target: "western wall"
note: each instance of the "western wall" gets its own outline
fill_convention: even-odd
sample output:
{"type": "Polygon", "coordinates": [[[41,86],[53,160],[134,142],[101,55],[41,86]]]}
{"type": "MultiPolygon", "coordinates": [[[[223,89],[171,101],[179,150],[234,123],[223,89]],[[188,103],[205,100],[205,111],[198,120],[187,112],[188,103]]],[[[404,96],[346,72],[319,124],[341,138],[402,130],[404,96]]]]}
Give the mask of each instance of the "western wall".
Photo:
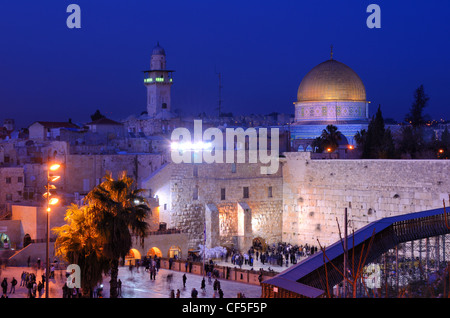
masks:
{"type": "Polygon", "coordinates": [[[245,251],[250,246],[253,239],[259,237],[269,244],[282,241],[294,244],[330,245],[339,239],[338,223],[343,232],[344,211],[347,207],[350,233],[373,221],[390,216],[442,207],[443,200],[449,201],[450,182],[446,177],[450,171],[450,162],[441,160],[331,160],[311,159],[309,152],[284,153],[278,173],[273,175],[261,175],[260,170],[261,164],[239,163],[235,165],[227,163],[203,164],[177,164],[169,163],[156,171],[142,183],[143,188],[149,189],[159,200],[159,221],[167,224],[169,228],[178,228],[189,234],[189,248],[195,249],[205,241],[204,232],[206,228],[206,243],[207,247],[222,246],[233,246],[245,251]]]}
{"type": "Polygon", "coordinates": [[[347,208],[348,216],[349,234],[376,220],[391,216],[439,208],[443,207],[443,199],[449,206],[450,182],[448,177],[450,170],[450,163],[446,160],[312,160],[309,152],[298,153],[285,153],[283,165],[283,220],[282,239],[286,242],[318,245],[317,239],[323,245],[329,245],[339,240],[338,222],[343,234],[345,208],[347,208]]]}

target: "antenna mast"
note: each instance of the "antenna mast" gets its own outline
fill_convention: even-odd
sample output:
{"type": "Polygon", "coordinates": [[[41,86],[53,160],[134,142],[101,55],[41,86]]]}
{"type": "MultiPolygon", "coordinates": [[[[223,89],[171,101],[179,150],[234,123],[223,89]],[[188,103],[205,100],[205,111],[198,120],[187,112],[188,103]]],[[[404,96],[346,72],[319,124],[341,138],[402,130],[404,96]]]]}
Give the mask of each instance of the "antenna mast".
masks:
{"type": "Polygon", "coordinates": [[[218,91],[219,93],[218,106],[218,110],[219,118],[221,114],[222,102],[222,81],[221,74],[220,72],[216,73],[218,75],[219,81],[218,91]]]}

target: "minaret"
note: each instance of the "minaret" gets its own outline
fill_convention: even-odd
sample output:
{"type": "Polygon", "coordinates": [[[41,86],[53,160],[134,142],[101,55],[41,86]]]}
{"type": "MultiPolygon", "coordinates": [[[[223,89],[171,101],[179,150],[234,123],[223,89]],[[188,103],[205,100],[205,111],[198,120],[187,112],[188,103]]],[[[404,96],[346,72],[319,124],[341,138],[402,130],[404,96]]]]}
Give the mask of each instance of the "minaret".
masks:
{"type": "Polygon", "coordinates": [[[172,83],[172,70],[166,70],[166,57],[165,50],[160,46],[158,41],[152,52],[150,63],[150,70],[144,72],[146,75],[144,82],[147,88],[147,112],[150,117],[154,117],[159,113],[164,110],[170,111],[171,107],[171,96],[170,92],[172,83]]]}

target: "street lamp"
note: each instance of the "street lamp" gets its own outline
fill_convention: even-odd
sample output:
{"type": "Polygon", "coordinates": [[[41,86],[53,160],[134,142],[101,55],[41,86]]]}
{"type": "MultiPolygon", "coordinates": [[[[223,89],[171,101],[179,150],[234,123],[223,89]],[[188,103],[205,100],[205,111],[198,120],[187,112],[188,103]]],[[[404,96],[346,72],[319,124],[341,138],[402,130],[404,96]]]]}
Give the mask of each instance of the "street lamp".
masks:
{"type": "Polygon", "coordinates": [[[46,298],[49,298],[49,273],[50,269],[49,262],[49,242],[50,238],[49,231],[50,230],[49,219],[51,208],[49,207],[58,203],[58,198],[50,198],[52,194],[51,195],[51,190],[55,190],[56,186],[51,183],[60,179],[60,176],[53,175],[51,172],[57,171],[61,166],[58,164],[48,164],[47,173],[47,179],[46,192],[44,195],[47,201],[47,226],[46,249],[46,276],[45,274],[46,280],[46,285],[45,289],[46,293],[46,298]]]}

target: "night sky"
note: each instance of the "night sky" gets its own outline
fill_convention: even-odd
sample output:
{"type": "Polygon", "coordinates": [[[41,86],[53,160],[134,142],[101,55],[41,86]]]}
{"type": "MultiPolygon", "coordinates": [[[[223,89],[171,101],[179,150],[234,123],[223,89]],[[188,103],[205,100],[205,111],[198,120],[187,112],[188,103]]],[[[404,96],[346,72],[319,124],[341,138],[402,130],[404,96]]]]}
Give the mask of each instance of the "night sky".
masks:
{"type": "Polygon", "coordinates": [[[113,119],[119,120],[146,110],[146,93],[142,71],[149,69],[151,51],[158,41],[166,50],[167,68],[175,70],[172,91],[172,109],[178,109],[187,114],[216,113],[218,94],[218,71],[223,75],[223,111],[239,114],[282,112],[293,113],[298,87],[302,79],[311,68],[330,58],[330,45],[334,46],[334,58],[355,70],[363,80],[373,114],[380,103],[384,116],[403,120],[413,100],[414,90],[422,83],[431,99],[425,112],[435,119],[450,119],[450,101],[447,96],[450,89],[450,1],[437,0],[421,1],[402,1],[360,0],[284,1],[215,0],[201,1],[131,0],[127,1],[81,0],[26,1],[17,0],[0,2],[0,105],[1,109],[0,124],[6,118],[14,118],[19,127],[25,127],[37,120],[88,122],[96,109],[113,119]],[[368,29],[366,8],[371,2],[381,6],[381,29],[368,29]],[[81,7],[81,29],[68,29],[66,8],[73,2],[81,7]]]}

